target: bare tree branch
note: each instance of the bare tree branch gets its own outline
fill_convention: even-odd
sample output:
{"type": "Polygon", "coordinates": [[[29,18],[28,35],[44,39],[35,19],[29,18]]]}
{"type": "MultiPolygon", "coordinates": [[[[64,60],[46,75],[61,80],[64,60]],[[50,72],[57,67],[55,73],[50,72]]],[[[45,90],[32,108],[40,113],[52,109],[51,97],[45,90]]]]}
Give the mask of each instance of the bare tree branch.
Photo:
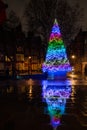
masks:
{"type": "Polygon", "coordinates": [[[43,32],[41,32],[45,40],[45,42],[47,42],[49,35],[49,34],[51,30],[50,30],[53,24],[55,17],[57,18],[61,31],[61,32],[63,36],[63,38],[66,44],[70,43],[69,42],[76,33],[77,32],[80,25],[78,22],[82,18],[81,11],[81,10],[78,5],[74,6],[70,6],[68,2],[65,0],[30,0],[29,4],[28,5],[25,10],[25,14],[24,12],[25,17],[27,17],[28,27],[29,30],[33,30],[32,31],[37,33],[37,31],[39,28],[43,28],[40,30],[43,32]]]}

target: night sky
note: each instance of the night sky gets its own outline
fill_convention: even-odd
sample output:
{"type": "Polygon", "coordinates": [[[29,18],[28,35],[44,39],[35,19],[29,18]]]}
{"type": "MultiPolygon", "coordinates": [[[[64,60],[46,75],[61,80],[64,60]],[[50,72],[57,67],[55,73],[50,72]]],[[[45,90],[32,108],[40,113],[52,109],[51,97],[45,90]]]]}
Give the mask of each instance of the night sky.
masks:
{"type": "MultiPolygon", "coordinates": [[[[8,12],[11,10],[15,11],[17,15],[21,18],[23,24],[23,16],[24,10],[26,6],[29,1],[30,0],[1,0],[7,3],[8,5],[7,13],[8,12]]],[[[87,30],[87,0],[67,0],[72,4],[76,2],[78,2],[81,8],[84,8],[84,12],[82,13],[84,13],[83,26],[82,24],[83,30],[87,30]]]]}

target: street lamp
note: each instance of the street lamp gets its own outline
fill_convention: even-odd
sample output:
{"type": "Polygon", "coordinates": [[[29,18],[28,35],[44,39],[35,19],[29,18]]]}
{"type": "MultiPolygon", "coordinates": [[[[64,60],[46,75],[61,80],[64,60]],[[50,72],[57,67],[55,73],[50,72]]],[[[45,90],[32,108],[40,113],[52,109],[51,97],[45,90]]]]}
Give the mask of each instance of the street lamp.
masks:
{"type": "Polygon", "coordinates": [[[72,66],[73,64],[72,70],[74,73],[75,67],[75,62],[76,56],[74,55],[71,56],[72,62],[72,66]]]}
{"type": "Polygon", "coordinates": [[[74,59],[77,57],[74,55],[72,55],[71,58],[74,59]]]}
{"type": "Polygon", "coordinates": [[[28,59],[28,74],[31,74],[31,56],[29,56],[28,59]]]}

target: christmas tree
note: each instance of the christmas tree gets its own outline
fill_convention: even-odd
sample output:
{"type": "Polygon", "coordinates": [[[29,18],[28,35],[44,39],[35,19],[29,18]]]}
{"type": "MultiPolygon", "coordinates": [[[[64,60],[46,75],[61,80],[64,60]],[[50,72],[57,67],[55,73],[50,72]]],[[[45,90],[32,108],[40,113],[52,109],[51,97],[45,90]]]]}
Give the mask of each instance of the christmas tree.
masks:
{"type": "Polygon", "coordinates": [[[47,51],[45,62],[43,64],[42,68],[43,72],[45,72],[49,74],[51,73],[56,74],[61,72],[63,75],[63,73],[71,71],[71,67],[69,61],[67,57],[66,50],[64,43],[62,39],[62,38],[59,26],[57,21],[55,18],[54,24],[52,28],[52,29],[49,39],[47,51]]]}

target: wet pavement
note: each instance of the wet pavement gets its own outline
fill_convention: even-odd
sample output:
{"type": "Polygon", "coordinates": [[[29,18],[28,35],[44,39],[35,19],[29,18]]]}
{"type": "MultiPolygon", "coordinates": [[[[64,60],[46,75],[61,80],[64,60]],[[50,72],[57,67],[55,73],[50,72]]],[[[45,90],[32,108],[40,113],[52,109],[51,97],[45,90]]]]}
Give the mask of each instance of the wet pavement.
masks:
{"type": "Polygon", "coordinates": [[[74,81],[70,80],[70,82],[62,81],[56,81],[58,82],[52,81],[46,82],[38,81],[34,81],[30,79],[31,80],[19,80],[0,82],[0,130],[54,130],[71,130],[69,129],[78,130],[76,129],[82,130],[86,130],[87,128],[87,88],[86,81],[82,80],[77,81],[77,80],[74,81]]]}

